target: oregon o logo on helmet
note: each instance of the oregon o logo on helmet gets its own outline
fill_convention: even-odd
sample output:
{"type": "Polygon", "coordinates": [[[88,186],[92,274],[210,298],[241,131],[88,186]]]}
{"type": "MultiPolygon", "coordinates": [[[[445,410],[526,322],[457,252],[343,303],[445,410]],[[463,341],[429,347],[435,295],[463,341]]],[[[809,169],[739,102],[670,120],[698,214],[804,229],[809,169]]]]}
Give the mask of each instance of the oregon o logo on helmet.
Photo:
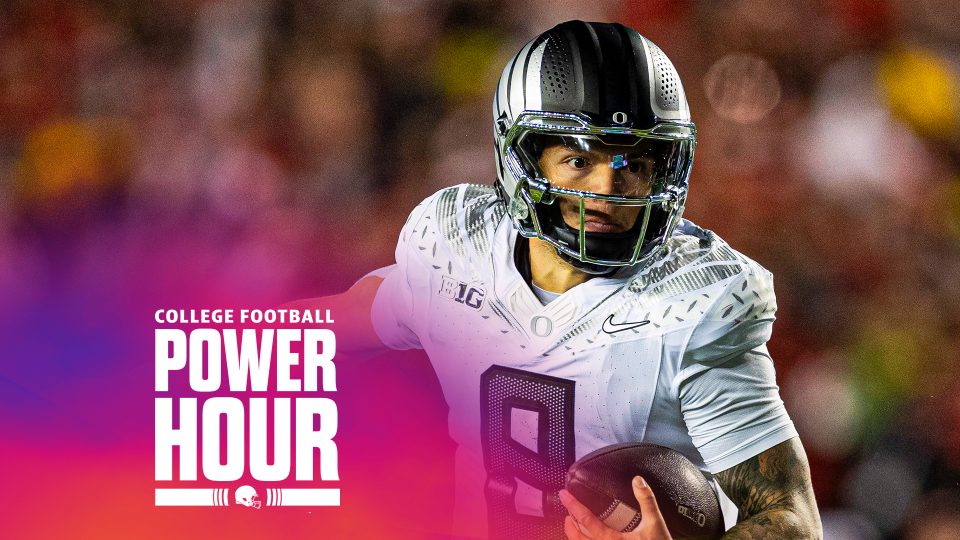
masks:
{"type": "Polygon", "coordinates": [[[628,117],[626,113],[621,111],[613,112],[612,119],[614,123],[620,124],[624,124],[628,122],[628,117]]]}

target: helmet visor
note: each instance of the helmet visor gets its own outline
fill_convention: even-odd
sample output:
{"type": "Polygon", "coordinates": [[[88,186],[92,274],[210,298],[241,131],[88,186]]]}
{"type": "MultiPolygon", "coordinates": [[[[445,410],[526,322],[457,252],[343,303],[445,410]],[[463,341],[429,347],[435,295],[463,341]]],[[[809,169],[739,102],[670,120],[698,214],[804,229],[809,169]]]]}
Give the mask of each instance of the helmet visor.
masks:
{"type": "Polygon", "coordinates": [[[633,133],[568,133],[530,130],[517,136],[511,153],[527,179],[520,187],[520,196],[526,200],[534,234],[546,240],[567,255],[581,261],[607,265],[631,264],[636,261],[644,246],[655,239],[665,240],[675,224],[675,209],[682,208],[694,140],[633,133]]]}
{"type": "Polygon", "coordinates": [[[682,140],[645,137],[623,134],[602,134],[582,135],[527,132],[520,137],[516,145],[518,156],[526,172],[530,177],[550,186],[555,193],[566,191],[630,199],[659,195],[667,187],[681,181],[677,174],[686,143],[682,140]]]}
{"type": "Polygon", "coordinates": [[[655,202],[663,202],[664,189],[678,182],[677,171],[686,142],[678,140],[662,139],[624,134],[600,134],[582,135],[529,132],[518,138],[518,157],[530,178],[536,179],[530,187],[535,194],[541,187],[542,194],[534,195],[534,202],[558,207],[553,212],[559,212],[566,224],[575,229],[584,228],[586,232],[619,233],[634,230],[646,207],[655,202]]]}

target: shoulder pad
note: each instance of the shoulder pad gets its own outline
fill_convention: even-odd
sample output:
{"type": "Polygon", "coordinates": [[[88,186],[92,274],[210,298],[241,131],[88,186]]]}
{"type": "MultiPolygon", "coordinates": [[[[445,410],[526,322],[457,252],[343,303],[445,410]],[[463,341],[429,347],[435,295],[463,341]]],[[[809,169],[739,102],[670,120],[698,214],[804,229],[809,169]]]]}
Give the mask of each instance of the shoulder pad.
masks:
{"type": "Polygon", "coordinates": [[[763,344],[770,338],[777,307],[773,284],[773,277],[771,273],[753,260],[727,247],[726,249],[736,257],[736,263],[726,262],[719,264],[736,264],[739,270],[731,274],[721,290],[717,291],[712,303],[690,335],[686,348],[683,361],[685,365],[706,363],[727,357],[732,354],[754,348],[763,344]]]}
{"type": "Polygon", "coordinates": [[[629,290],[636,293],[645,292],[664,298],[680,295],[708,287],[742,272],[746,258],[734,250],[711,231],[700,228],[685,220],[673,237],[651,256],[652,260],[639,272],[629,285],[629,290]]]}
{"type": "Polygon", "coordinates": [[[726,288],[714,304],[712,309],[706,313],[704,320],[729,322],[734,325],[749,320],[755,320],[774,313],[777,308],[773,285],[773,277],[771,273],[755,262],[750,261],[743,266],[743,270],[726,288]]]}
{"type": "Polygon", "coordinates": [[[410,243],[407,249],[418,253],[421,258],[435,269],[445,271],[449,274],[457,272],[469,277],[476,282],[482,281],[482,274],[487,273],[490,259],[489,255],[492,233],[505,215],[506,207],[497,195],[493,186],[462,184],[438,191],[423,202],[408,219],[401,241],[410,243]]]}

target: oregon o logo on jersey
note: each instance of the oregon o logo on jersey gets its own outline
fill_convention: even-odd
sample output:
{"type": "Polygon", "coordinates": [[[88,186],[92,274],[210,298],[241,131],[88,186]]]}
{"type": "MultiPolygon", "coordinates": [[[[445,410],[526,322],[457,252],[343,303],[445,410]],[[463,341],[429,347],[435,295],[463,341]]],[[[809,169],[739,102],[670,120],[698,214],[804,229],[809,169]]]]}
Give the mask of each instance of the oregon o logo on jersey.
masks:
{"type": "Polygon", "coordinates": [[[548,337],[553,331],[553,321],[549,318],[541,315],[537,315],[531,319],[530,326],[532,333],[540,337],[548,337]]]}

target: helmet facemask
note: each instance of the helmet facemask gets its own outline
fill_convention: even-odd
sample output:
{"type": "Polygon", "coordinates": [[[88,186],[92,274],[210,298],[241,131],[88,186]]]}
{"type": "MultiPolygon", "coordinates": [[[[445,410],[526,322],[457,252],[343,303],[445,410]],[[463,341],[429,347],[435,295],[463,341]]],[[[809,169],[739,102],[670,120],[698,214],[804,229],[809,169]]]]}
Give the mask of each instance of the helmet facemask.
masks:
{"type": "Polygon", "coordinates": [[[665,123],[648,130],[595,126],[579,115],[541,112],[523,112],[505,136],[502,147],[506,173],[515,177],[516,192],[511,198],[510,213],[522,236],[540,238],[550,243],[564,260],[588,273],[607,274],[615,267],[634,264],[654,246],[662,244],[672,233],[682,214],[693,155],[695,132],[692,125],[665,123]]]}

